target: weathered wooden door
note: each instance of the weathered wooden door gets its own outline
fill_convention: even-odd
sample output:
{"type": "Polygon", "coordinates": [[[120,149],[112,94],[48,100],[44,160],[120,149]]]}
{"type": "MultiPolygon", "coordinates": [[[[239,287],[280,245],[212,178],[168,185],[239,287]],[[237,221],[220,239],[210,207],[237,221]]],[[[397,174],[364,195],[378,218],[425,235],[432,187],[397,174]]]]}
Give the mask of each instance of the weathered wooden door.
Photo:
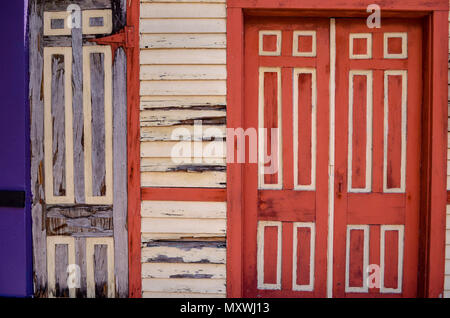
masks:
{"type": "Polygon", "coordinates": [[[335,206],[334,229],[334,295],[340,297],[393,297],[397,296],[414,297],[417,292],[420,188],[421,109],[422,101],[422,39],[421,22],[413,19],[403,20],[391,20],[384,18],[380,28],[368,29],[365,19],[336,19],[336,110],[335,175],[334,194],[335,206]]]}
{"type": "MultiPolygon", "coordinates": [[[[251,163],[252,146],[248,148],[249,153],[244,171],[244,297],[380,297],[415,297],[417,290],[419,224],[422,79],[422,34],[420,21],[383,19],[381,28],[369,28],[363,19],[259,18],[246,18],[245,35],[245,100],[244,115],[245,129],[258,128],[258,163],[251,163]]],[[[256,135],[247,130],[250,146],[256,135]]]]}
{"type": "MultiPolygon", "coordinates": [[[[326,287],[328,171],[329,93],[329,19],[260,19],[246,21],[245,38],[245,124],[247,129],[258,128],[258,164],[246,163],[245,172],[245,186],[244,275],[244,297],[326,297],[326,287]]],[[[250,138],[250,154],[256,146],[254,138],[250,138]]]]}
{"type": "Polygon", "coordinates": [[[43,297],[123,297],[128,295],[128,266],[126,220],[127,209],[126,190],[126,58],[122,48],[114,52],[110,45],[98,45],[88,40],[114,33],[124,26],[125,11],[124,1],[106,0],[54,1],[32,0],[29,7],[30,59],[31,147],[32,156],[31,167],[32,207],[35,295],[43,297]]]}

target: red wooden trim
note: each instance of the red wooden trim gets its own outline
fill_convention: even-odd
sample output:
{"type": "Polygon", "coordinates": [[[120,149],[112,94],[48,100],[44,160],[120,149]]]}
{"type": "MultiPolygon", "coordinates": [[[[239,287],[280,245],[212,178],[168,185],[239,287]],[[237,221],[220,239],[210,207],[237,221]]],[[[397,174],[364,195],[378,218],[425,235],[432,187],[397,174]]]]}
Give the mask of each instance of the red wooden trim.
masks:
{"type": "MultiPolygon", "coordinates": [[[[243,205],[243,164],[233,163],[227,163],[227,270],[227,296],[234,298],[242,297],[243,293],[243,260],[242,249],[243,205]]],[[[227,64],[227,128],[234,128],[244,127],[243,122],[243,77],[244,45],[244,22],[242,9],[236,8],[227,8],[227,61],[232,61],[227,64]]],[[[227,137],[227,148],[235,150],[235,151],[228,150],[227,153],[236,153],[237,148],[234,140],[227,137]]]]}
{"type": "Polygon", "coordinates": [[[141,200],[181,201],[193,201],[216,202],[225,202],[227,199],[227,193],[226,189],[202,188],[141,188],[141,200]]]}
{"type": "MultiPolygon", "coordinates": [[[[265,9],[276,9],[280,8],[285,9],[325,10],[361,10],[365,11],[368,5],[373,4],[374,0],[362,0],[358,1],[350,0],[323,0],[319,1],[301,0],[285,0],[281,1],[269,0],[255,0],[251,1],[245,0],[227,0],[227,8],[242,8],[265,9]]],[[[432,0],[428,1],[418,0],[398,1],[384,0],[380,0],[376,2],[381,8],[381,10],[416,11],[430,11],[439,10],[448,11],[449,4],[447,0],[432,0]]]]}
{"type": "Polygon", "coordinates": [[[443,80],[448,71],[447,51],[442,49],[442,47],[448,47],[448,11],[444,12],[433,12],[432,19],[431,40],[431,45],[430,49],[431,55],[431,92],[430,96],[431,108],[430,112],[431,136],[430,142],[431,150],[429,189],[429,210],[428,208],[429,222],[428,253],[427,284],[426,297],[438,297],[443,293],[444,276],[445,234],[446,212],[446,183],[447,139],[447,119],[448,115],[447,104],[448,100],[447,83],[443,80]]]}
{"type": "Polygon", "coordinates": [[[447,191],[447,204],[450,204],[450,191],[447,191]]]}
{"type": "Polygon", "coordinates": [[[127,1],[127,22],[128,26],[133,28],[133,46],[126,49],[127,57],[127,102],[128,106],[127,121],[127,135],[128,151],[127,155],[128,179],[128,218],[129,276],[129,297],[136,298],[141,298],[141,248],[140,244],[141,240],[141,231],[140,208],[141,203],[140,190],[140,122],[139,89],[140,85],[139,76],[140,67],[139,60],[139,30],[140,0],[127,1]]]}

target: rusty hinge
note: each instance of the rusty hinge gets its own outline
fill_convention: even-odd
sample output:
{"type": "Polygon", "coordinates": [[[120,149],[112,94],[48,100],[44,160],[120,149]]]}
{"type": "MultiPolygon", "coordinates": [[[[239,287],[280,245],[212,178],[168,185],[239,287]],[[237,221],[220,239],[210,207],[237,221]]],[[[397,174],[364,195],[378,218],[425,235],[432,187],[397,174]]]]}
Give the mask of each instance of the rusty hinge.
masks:
{"type": "Polygon", "coordinates": [[[93,42],[99,45],[110,45],[113,53],[113,61],[115,55],[116,49],[120,47],[127,48],[134,48],[136,44],[134,37],[134,27],[130,26],[126,26],[117,33],[109,36],[93,39],[90,40],[90,42],[93,42]]]}

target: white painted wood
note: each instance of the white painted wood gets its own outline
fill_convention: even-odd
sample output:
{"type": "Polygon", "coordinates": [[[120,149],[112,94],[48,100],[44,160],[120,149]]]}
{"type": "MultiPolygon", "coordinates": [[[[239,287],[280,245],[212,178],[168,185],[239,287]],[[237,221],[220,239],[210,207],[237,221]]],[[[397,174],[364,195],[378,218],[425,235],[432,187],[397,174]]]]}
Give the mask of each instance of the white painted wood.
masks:
{"type": "Polygon", "coordinates": [[[65,204],[74,203],[74,186],[73,141],[73,125],[72,121],[73,117],[72,108],[72,47],[44,47],[44,81],[43,85],[44,95],[44,156],[45,178],[45,200],[47,204],[65,204]],[[52,55],[64,55],[64,79],[65,89],[64,93],[65,101],[65,170],[66,196],[55,196],[53,186],[53,135],[52,104],[52,55]]]}
{"type": "Polygon", "coordinates": [[[281,30],[260,30],[259,33],[259,55],[262,56],[280,56],[281,54],[282,33],[281,30]],[[263,37],[267,35],[275,35],[277,39],[276,44],[276,50],[274,51],[265,51],[263,48],[263,37]]]}
{"type": "Polygon", "coordinates": [[[84,125],[84,135],[85,185],[85,193],[86,203],[91,204],[112,204],[113,198],[113,164],[112,145],[113,141],[112,134],[112,121],[113,117],[112,110],[112,55],[110,46],[83,46],[83,103],[84,125]],[[92,168],[92,112],[91,89],[91,76],[90,55],[94,53],[102,53],[104,56],[104,96],[105,136],[105,187],[106,191],[104,196],[94,196],[92,188],[93,177],[92,168]]]}
{"type": "Polygon", "coordinates": [[[445,275],[450,275],[450,260],[445,260],[445,275]]]}
{"type": "Polygon", "coordinates": [[[226,65],[206,65],[202,66],[196,65],[145,65],[141,67],[141,72],[140,76],[141,80],[215,80],[225,80],[227,77],[226,65]]]}
{"type": "MultiPolygon", "coordinates": [[[[197,120],[198,122],[193,125],[198,126],[197,129],[201,129],[200,134],[201,136],[204,131],[203,126],[201,121],[204,119],[218,118],[222,118],[226,116],[226,110],[222,108],[216,109],[177,109],[173,110],[161,109],[157,109],[147,110],[141,111],[140,116],[141,127],[156,126],[169,126],[182,124],[184,121],[189,120],[193,121],[197,120]]],[[[180,128],[176,126],[173,129],[180,128]]]]}
{"type": "Polygon", "coordinates": [[[368,277],[369,255],[369,225],[347,225],[346,244],[346,261],[345,284],[345,292],[366,293],[368,292],[368,277]],[[362,230],[364,234],[363,260],[363,286],[350,286],[349,279],[350,281],[350,245],[351,231],[353,230],[362,230]]]}
{"type": "MultiPolygon", "coordinates": [[[[226,62],[226,49],[179,49],[175,50],[171,49],[160,49],[156,50],[146,49],[141,51],[140,56],[140,61],[141,65],[174,64],[217,64],[224,65],[226,62]]],[[[208,95],[207,93],[199,94],[200,95],[208,95]]],[[[190,96],[195,94],[186,94],[190,96]]]]}
{"type": "Polygon", "coordinates": [[[178,141],[183,140],[187,141],[192,140],[192,141],[213,140],[224,140],[226,137],[226,125],[217,126],[219,125],[202,125],[203,131],[202,136],[197,136],[194,132],[195,127],[191,125],[177,125],[175,126],[165,126],[151,127],[141,126],[141,142],[152,141],[178,141]],[[187,134],[176,134],[176,131],[185,131],[187,134]]]}
{"type": "Polygon", "coordinates": [[[203,293],[211,293],[215,294],[220,293],[226,293],[226,279],[166,279],[150,278],[146,278],[142,280],[142,291],[145,292],[149,291],[152,292],[168,292],[203,293]]]}
{"type": "Polygon", "coordinates": [[[257,288],[267,290],[281,290],[281,269],[282,241],[282,223],[277,221],[259,221],[257,231],[257,288]],[[265,268],[264,259],[264,232],[266,226],[273,226],[277,227],[277,236],[278,234],[277,243],[277,278],[275,284],[270,284],[264,283],[264,266],[265,268]]]}
{"type": "Polygon", "coordinates": [[[170,158],[158,158],[141,158],[141,172],[158,172],[181,171],[196,171],[209,168],[209,170],[214,170],[218,171],[221,170],[225,171],[226,167],[226,158],[220,158],[214,159],[214,164],[205,159],[201,158],[200,162],[194,162],[185,167],[181,166],[180,168],[180,164],[176,163],[170,158]],[[221,169],[217,169],[220,167],[221,169]]]}
{"type": "Polygon", "coordinates": [[[293,41],[292,54],[293,56],[306,57],[315,57],[317,54],[316,32],[317,31],[294,31],[293,34],[293,41]],[[299,52],[298,49],[298,37],[300,36],[308,36],[312,37],[312,48],[311,52],[299,52]]]}
{"type": "Polygon", "coordinates": [[[195,293],[173,292],[169,293],[165,292],[143,292],[142,294],[142,298],[196,298],[226,298],[226,293],[220,293],[216,294],[208,293],[195,293]]]}
{"type": "Polygon", "coordinates": [[[141,223],[143,233],[192,233],[190,232],[209,234],[219,236],[224,236],[226,232],[226,219],[190,219],[168,218],[151,218],[143,217],[141,223]]]}
{"type": "Polygon", "coordinates": [[[172,158],[174,163],[183,164],[189,164],[193,162],[201,162],[201,160],[194,160],[194,158],[210,158],[212,162],[214,158],[226,158],[226,142],[220,141],[202,142],[192,141],[163,141],[161,142],[157,141],[155,142],[143,142],[140,149],[142,158],[154,157],[172,158]],[[210,147],[214,147],[217,151],[213,153],[206,152],[210,147]]]}
{"type": "Polygon", "coordinates": [[[294,189],[297,190],[314,191],[316,187],[316,164],[317,142],[317,88],[316,69],[310,68],[294,68],[293,77],[293,88],[294,92],[293,107],[293,130],[294,152],[294,189]],[[312,78],[311,94],[312,98],[311,113],[311,172],[310,170],[311,178],[311,184],[299,184],[298,175],[299,160],[298,155],[298,148],[299,142],[298,138],[299,134],[299,124],[298,120],[299,108],[298,102],[299,100],[299,96],[302,92],[298,92],[298,79],[300,74],[311,74],[312,78]]]}
{"type": "Polygon", "coordinates": [[[209,80],[207,81],[201,80],[197,81],[141,81],[140,91],[141,95],[226,95],[226,80],[209,80]]]}
{"type": "Polygon", "coordinates": [[[384,54],[384,58],[389,59],[408,59],[407,41],[408,43],[407,32],[397,32],[387,33],[389,32],[383,34],[383,44],[384,48],[383,50],[384,54]],[[402,40],[402,53],[396,54],[392,54],[388,53],[388,39],[390,38],[401,38],[402,40]]]}
{"type": "Polygon", "coordinates": [[[108,34],[112,33],[113,24],[112,17],[112,10],[84,10],[82,13],[82,28],[83,34],[108,34]],[[90,26],[90,19],[98,17],[103,17],[103,26],[90,26]]]}
{"type": "Polygon", "coordinates": [[[226,33],[193,33],[191,34],[141,34],[140,41],[140,47],[143,48],[153,49],[172,48],[178,48],[182,49],[193,48],[204,48],[213,49],[226,48],[226,33]]]}
{"type": "Polygon", "coordinates": [[[209,202],[187,201],[142,201],[141,206],[141,217],[168,218],[191,218],[195,219],[200,218],[226,219],[226,202],[209,202]]]}
{"type": "Polygon", "coordinates": [[[210,279],[226,279],[226,264],[201,264],[203,263],[196,264],[174,263],[142,263],[142,278],[170,278],[174,279],[183,278],[210,279]]]}
{"type": "Polygon", "coordinates": [[[347,171],[348,177],[347,176],[348,192],[361,193],[370,193],[372,190],[372,159],[373,127],[373,71],[369,70],[351,70],[349,73],[349,106],[348,113],[349,111],[348,124],[348,166],[347,171]],[[353,96],[354,93],[353,78],[355,75],[361,76],[366,76],[366,144],[366,157],[365,186],[364,188],[354,188],[352,184],[352,174],[353,170],[352,166],[353,152],[353,96]]]}
{"type": "Polygon", "coordinates": [[[164,107],[180,107],[203,106],[210,106],[217,105],[226,106],[226,96],[213,96],[209,95],[203,96],[186,96],[188,95],[180,96],[161,96],[155,95],[153,96],[141,96],[141,110],[157,108],[164,107]]]}
{"type": "Polygon", "coordinates": [[[203,172],[141,172],[141,187],[183,187],[189,188],[193,187],[204,188],[226,188],[226,172],[222,171],[207,171],[203,172]]]}
{"type": "MultiPolygon", "coordinates": [[[[68,256],[67,263],[69,265],[76,264],[75,259],[75,238],[68,236],[47,236],[47,260],[48,294],[48,298],[54,298],[56,290],[55,281],[56,281],[55,276],[56,272],[55,271],[56,266],[55,265],[56,260],[55,259],[56,245],[67,245],[68,256]]],[[[75,298],[76,288],[69,288],[69,298],[75,298]]]]}
{"type": "Polygon", "coordinates": [[[329,143],[328,190],[328,227],[327,250],[327,298],[333,298],[333,261],[334,239],[334,179],[335,157],[335,96],[336,92],[335,88],[336,64],[336,34],[335,19],[331,17],[330,22],[330,68],[329,91],[329,109],[330,115],[329,119],[330,125],[329,123],[330,134],[329,143]]]}
{"type": "Polygon", "coordinates": [[[174,19],[140,19],[140,32],[143,33],[226,33],[226,19],[222,18],[213,18],[211,19],[176,19],[174,22],[174,19]]]}
{"type": "Polygon", "coordinates": [[[293,275],[292,282],[292,289],[295,291],[314,291],[315,255],[315,223],[310,223],[294,222],[293,225],[293,267],[292,271],[293,275]],[[309,285],[297,285],[297,262],[298,258],[297,254],[298,244],[297,228],[309,228],[311,237],[310,238],[310,269],[309,267],[310,273],[309,285]]]}
{"type": "Polygon", "coordinates": [[[384,72],[384,142],[383,140],[384,147],[383,170],[383,191],[386,193],[404,193],[406,185],[406,168],[407,128],[407,70],[388,70],[384,72]],[[388,118],[389,114],[389,104],[388,77],[391,76],[402,76],[402,80],[401,123],[401,147],[401,184],[400,188],[387,188],[387,163],[388,141],[387,143],[389,128],[388,118]]]}
{"type": "Polygon", "coordinates": [[[107,269],[108,281],[107,285],[108,293],[108,298],[115,298],[115,288],[114,265],[114,241],[113,237],[90,237],[86,239],[86,272],[87,294],[87,298],[95,298],[95,284],[94,265],[95,249],[95,245],[107,245],[107,269]]]}
{"type": "Polygon", "coordinates": [[[69,27],[68,23],[68,19],[71,15],[71,13],[67,11],[52,12],[46,11],[45,11],[43,15],[44,30],[43,31],[44,36],[50,36],[71,35],[71,30],[69,27]],[[52,29],[51,26],[51,20],[55,20],[62,19],[64,20],[64,28],[62,29],[52,29]]]}
{"type": "Polygon", "coordinates": [[[380,289],[380,293],[402,293],[403,273],[403,263],[404,241],[404,225],[381,225],[380,232],[380,289]],[[398,284],[397,288],[386,288],[384,285],[385,259],[385,237],[386,231],[398,231],[398,284]]]}
{"type": "Polygon", "coordinates": [[[258,106],[258,189],[282,189],[283,181],[283,165],[282,142],[282,109],[281,86],[282,86],[281,79],[281,68],[277,67],[276,68],[260,67],[259,70],[259,83],[258,106]],[[267,73],[273,72],[277,73],[277,94],[278,132],[277,136],[278,168],[278,184],[265,184],[264,177],[264,171],[265,157],[267,153],[266,147],[271,147],[267,143],[264,125],[264,109],[265,105],[264,96],[264,74],[267,73]]]}
{"type": "Polygon", "coordinates": [[[216,241],[225,241],[225,236],[217,236],[206,233],[141,233],[142,241],[145,242],[164,240],[177,241],[179,240],[200,241],[198,242],[212,239],[216,241]]]}
{"type": "Polygon", "coordinates": [[[142,263],[147,263],[150,259],[153,262],[162,256],[166,259],[178,259],[178,262],[185,263],[194,263],[207,262],[213,264],[226,264],[226,248],[205,247],[189,248],[184,248],[180,243],[180,247],[160,246],[146,247],[142,248],[141,255],[141,259],[142,263]]]}
{"type": "Polygon", "coordinates": [[[140,18],[226,18],[226,8],[224,4],[204,3],[141,3],[140,18]]]}
{"type": "Polygon", "coordinates": [[[371,59],[372,57],[372,33],[350,33],[349,36],[349,58],[352,59],[371,59]],[[354,40],[355,39],[366,39],[366,50],[367,48],[366,54],[353,54],[354,40]]]}

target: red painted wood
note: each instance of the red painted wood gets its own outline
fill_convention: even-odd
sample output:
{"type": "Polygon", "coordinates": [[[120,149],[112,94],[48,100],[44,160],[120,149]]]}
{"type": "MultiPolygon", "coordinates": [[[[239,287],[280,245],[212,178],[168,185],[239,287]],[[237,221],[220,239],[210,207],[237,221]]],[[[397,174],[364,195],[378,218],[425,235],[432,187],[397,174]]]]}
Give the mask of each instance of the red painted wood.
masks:
{"type": "Polygon", "coordinates": [[[311,36],[298,36],[298,42],[297,51],[300,52],[310,52],[312,51],[313,43],[313,37],[311,36]]]}
{"type": "MultiPolygon", "coordinates": [[[[277,136],[272,134],[272,129],[277,129],[278,127],[278,86],[278,76],[276,72],[266,72],[264,75],[264,128],[266,128],[266,138],[265,149],[259,151],[264,151],[264,155],[272,159],[263,166],[268,169],[269,169],[271,165],[278,166],[273,162],[278,162],[279,158],[277,148],[277,136]],[[274,153],[271,152],[273,148],[274,153]]],[[[278,184],[278,172],[273,173],[264,173],[264,184],[278,184]]]]}
{"type": "Polygon", "coordinates": [[[277,265],[278,243],[278,227],[274,226],[266,226],[264,229],[264,284],[277,284],[277,265]]]}
{"type": "MultiPolygon", "coordinates": [[[[236,298],[242,297],[243,293],[243,224],[243,164],[233,160],[228,160],[227,163],[227,271],[227,297],[236,298]]],[[[242,90],[243,86],[244,42],[244,28],[243,11],[239,8],[227,8],[227,60],[234,63],[227,63],[227,128],[243,128],[243,122],[244,107],[243,99],[244,95],[242,90]]],[[[227,138],[227,154],[229,155],[232,151],[237,149],[236,141],[232,138],[227,138]]]]}
{"type": "Polygon", "coordinates": [[[359,54],[367,54],[368,47],[367,46],[367,39],[365,38],[354,38],[353,41],[353,53],[354,55],[359,54]]]}
{"type": "Polygon", "coordinates": [[[141,189],[141,196],[142,200],[177,201],[186,201],[225,202],[227,199],[227,193],[226,189],[210,188],[203,189],[195,188],[150,188],[146,187],[141,189]]]}
{"type": "Polygon", "coordinates": [[[398,231],[385,231],[385,256],[384,261],[385,259],[384,280],[384,287],[388,288],[392,288],[396,289],[398,286],[398,261],[399,255],[398,244],[399,240],[398,231]]]}
{"type": "Polygon", "coordinates": [[[306,285],[310,284],[310,275],[311,267],[310,263],[311,249],[311,230],[308,228],[302,227],[297,229],[297,260],[296,258],[297,265],[297,282],[296,280],[297,285],[306,285]]]}
{"type": "Polygon", "coordinates": [[[128,151],[127,155],[128,177],[128,213],[129,279],[129,297],[136,298],[141,298],[141,230],[140,207],[141,203],[140,192],[140,119],[139,90],[140,86],[139,75],[140,66],[139,61],[139,28],[140,2],[136,0],[127,1],[127,25],[135,29],[133,42],[137,45],[126,49],[127,61],[127,102],[128,106],[127,111],[128,120],[127,131],[127,137],[128,151]]]}
{"type": "Polygon", "coordinates": [[[311,114],[312,116],[312,110],[311,106],[312,102],[312,74],[298,74],[298,93],[299,91],[298,104],[294,106],[298,108],[298,157],[299,159],[297,164],[298,174],[298,185],[307,185],[311,184],[312,177],[311,172],[312,163],[311,159],[312,143],[311,129],[312,125],[311,114]]]}
{"type": "Polygon", "coordinates": [[[350,230],[350,244],[349,267],[349,287],[363,287],[363,273],[365,269],[363,265],[364,239],[364,232],[361,230],[350,230]]]}
{"type": "Polygon", "coordinates": [[[353,85],[354,89],[353,98],[353,119],[352,124],[353,128],[352,141],[352,188],[365,188],[366,184],[366,144],[368,139],[367,132],[367,85],[368,85],[366,76],[358,75],[353,76],[353,85]]]}
{"type": "MultiPolygon", "coordinates": [[[[370,225],[369,242],[370,246],[369,251],[369,264],[380,266],[380,225],[370,225]]],[[[369,274],[369,281],[371,281],[374,286],[369,286],[369,294],[376,296],[380,294],[379,293],[380,289],[378,284],[382,283],[381,282],[381,277],[372,270],[369,274]]],[[[380,273],[378,270],[378,274],[380,273]]]]}
{"type": "MultiPolygon", "coordinates": [[[[282,129],[283,169],[283,190],[258,190],[257,165],[246,163],[244,171],[245,196],[244,219],[244,239],[246,243],[244,247],[244,297],[326,297],[326,270],[327,200],[329,119],[328,98],[329,68],[327,62],[329,58],[329,19],[250,19],[245,27],[245,103],[244,127],[258,127],[258,67],[282,67],[282,107],[283,125],[282,129]],[[293,191],[293,119],[293,86],[292,67],[313,67],[317,69],[318,93],[317,109],[318,117],[316,191],[293,191]],[[257,248],[256,233],[257,223],[262,220],[283,221],[283,229],[282,238],[289,237],[283,241],[283,260],[282,273],[283,281],[281,290],[257,290],[256,253],[257,248]],[[292,291],[292,264],[293,247],[292,222],[315,222],[317,232],[315,254],[315,284],[313,292],[292,291]],[[292,57],[292,30],[317,30],[317,43],[323,43],[317,47],[317,58],[292,57]],[[281,57],[258,56],[258,30],[282,30],[281,57]]],[[[306,86],[308,80],[300,81],[300,87],[306,86]]],[[[304,103],[309,97],[304,100],[302,95],[299,103],[304,103]]],[[[310,131],[304,134],[310,136],[310,131]]],[[[305,148],[306,143],[301,146],[305,148]]]]}
{"type": "MultiPolygon", "coordinates": [[[[354,293],[346,293],[344,288],[345,276],[345,240],[341,239],[345,236],[347,224],[404,224],[405,230],[402,297],[413,297],[417,295],[417,282],[418,260],[420,183],[420,133],[421,127],[420,114],[422,95],[421,55],[422,51],[421,40],[422,36],[421,21],[412,19],[402,20],[384,19],[381,28],[376,33],[367,28],[363,19],[337,19],[336,26],[337,42],[336,89],[336,180],[335,187],[345,189],[335,196],[334,249],[334,287],[333,294],[338,297],[355,297],[354,293]],[[348,118],[348,72],[352,69],[373,69],[374,88],[373,145],[373,162],[372,169],[374,178],[372,194],[346,193],[348,142],[347,138],[348,118]],[[383,121],[384,106],[383,99],[383,69],[406,69],[408,73],[407,153],[406,178],[406,194],[382,194],[383,149],[383,121]],[[403,68],[398,62],[385,62],[383,68],[378,68],[383,58],[383,32],[408,32],[408,59],[402,62],[403,68]],[[371,32],[373,39],[373,60],[349,61],[348,42],[349,32],[356,33],[371,32]]],[[[369,255],[374,255],[373,249],[381,248],[370,243],[369,255]]],[[[398,129],[401,124],[397,119],[389,126],[398,129]]],[[[401,145],[397,142],[393,142],[394,148],[401,145]]],[[[392,295],[382,294],[384,298],[392,295]]],[[[393,96],[399,93],[397,88],[393,96]]]]}
{"type": "Polygon", "coordinates": [[[275,35],[264,35],[263,38],[263,50],[266,51],[275,52],[277,48],[277,36],[275,35]]]}

